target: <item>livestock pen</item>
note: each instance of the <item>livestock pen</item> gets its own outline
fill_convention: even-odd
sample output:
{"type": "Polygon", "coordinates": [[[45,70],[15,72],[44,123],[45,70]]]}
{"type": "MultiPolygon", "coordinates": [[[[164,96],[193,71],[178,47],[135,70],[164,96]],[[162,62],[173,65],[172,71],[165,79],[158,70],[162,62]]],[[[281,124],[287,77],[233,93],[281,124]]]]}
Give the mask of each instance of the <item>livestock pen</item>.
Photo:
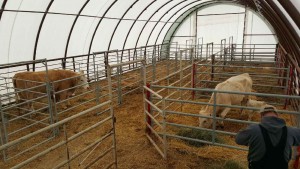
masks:
{"type": "MultiPolygon", "coordinates": [[[[147,137],[162,157],[167,158],[170,147],[177,145],[181,140],[191,145],[209,144],[229,148],[221,153],[226,155],[227,159],[234,159],[238,161],[236,154],[237,152],[231,149],[244,150],[248,150],[246,148],[239,146],[234,143],[234,137],[239,130],[244,128],[248,125],[257,123],[260,119],[256,112],[252,121],[246,120],[249,118],[241,114],[242,110],[258,112],[261,107],[247,107],[240,105],[229,105],[217,103],[214,96],[212,104],[208,102],[213,93],[225,93],[239,95],[246,95],[255,100],[263,101],[268,104],[275,106],[280,114],[280,117],[284,118],[289,126],[299,127],[300,108],[299,103],[300,99],[299,94],[299,78],[298,80],[299,68],[290,60],[282,60],[281,47],[273,45],[275,47],[258,47],[258,49],[273,49],[273,52],[258,52],[258,56],[251,50],[248,52],[243,51],[240,57],[230,57],[226,58],[226,54],[222,55],[218,52],[212,54],[205,58],[207,62],[203,64],[203,61],[193,62],[191,67],[187,71],[182,69],[163,79],[149,83],[144,88],[145,93],[144,98],[145,107],[144,110],[146,119],[147,131],[147,137]],[[232,76],[238,75],[244,73],[249,73],[253,81],[253,88],[251,93],[215,90],[214,88],[218,83],[222,82],[232,76]],[[216,116],[216,106],[232,108],[225,120],[216,116]],[[213,120],[213,124],[211,128],[205,128],[199,127],[199,118],[208,118],[213,120]],[[213,107],[214,113],[210,116],[200,115],[199,112],[205,105],[213,107]],[[224,129],[217,126],[219,121],[224,121],[225,125],[224,129]],[[174,77],[178,77],[176,82],[170,84],[168,81],[174,77]],[[208,133],[209,137],[201,137],[198,133],[208,133]]],[[[192,151],[200,156],[207,153],[209,148],[205,147],[192,151]]],[[[246,154],[240,153],[237,154],[243,154],[243,158],[246,159],[246,154]]],[[[294,156],[297,155],[296,149],[294,156]]]]}
{"type": "MultiPolygon", "coordinates": [[[[105,156],[110,152],[115,156],[115,131],[114,124],[115,119],[112,113],[112,107],[122,103],[122,98],[127,95],[133,93],[141,88],[142,84],[142,75],[140,69],[142,64],[136,61],[144,58],[147,67],[151,67],[147,73],[151,80],[166,74],[176,68],[177,61],[168,61],[165,51],[161,49],[163,45],[157,45],[122,51],[115,51],[95,52],[90,58],[84,55],[50,60],[43,59],[32,61],[1,65],[1,147],[2,157],[5,162],[0,164],[5,168],[14,166],[17,168],[23,166],[30,167],[35,164],[34,161],[47,160],[46,156],[53,157],[53,161],[49,167],[71,166],[73,167],[80,164],[81,167],[88,167],[98,161],[100,157],[105,156]],[[45,80],[48,75],[47,71],[54,69],[64,69],[76,71],[85,70],[85,75],[89,80],[90,90],[84,90],[80,89],[81,85],[76,85],[72,89],[76,90],[70,97],[65,100],[57,100],[55,95],[64,91],[54,91],[53,86],[58,82],[41,82],[31,81],[39,85],[16,91],[12,83],[14,74],[20,72],[33,71],[46,71],[45,80]],[[111,83],[109,85],[106,77],[109,64],[125,63],[124,62],[128,64],[112,73],[111,83]],[[37,97],[19,100],[21,102],[16,102],[17,92],[32,93],[37,97]],[[95,155],[95,151],[103,141],[107,150],[95,155]],[[56,153],[63,153],[62,147],[65,147],[66,154],[62,156],[54,157],[56,153]],[[64,109],[61,105],[68,101],[72,105],[64,109]],[[41,87],[46,89],[46,93],[36,91],[41,87]],[[26,105],[29,103],[34,104],[32,109],[26,105]],[[91,140],[88,135],[97,135],[100,137],[93,137],[91,140]],[[101,133],[94,132],[97,127],[101,133]],[[94,116],[93,120],[86,120],[94,116]],[[110,94],[108,88],[112,89],[110,94]],[[65,137],[60,133],[65,133],[65,137]],[[122,53],[121,57],[118,53],[122,53]],[[128,52],[127,55],[123,52],[128,52]]],[[[117,164],[116,157],[110,159],[111,163],[107,167],[117,164]]],[[[69,79],[64,79],[59,82],[65,82],[69,79]]],[[[103,164],[97,166],[103,167],[103,164]]]]}
{"type": "MultiPolygon", "coordinates": [[[[223,46],[214,44],[214,51],[206,53],[211,50],[210,45],[202,45],[197,47],[179,48],[179,44],[171,44],[168,48],[160,46],[142,47],[138,50],[131,49],[123,51],[117,51],[95,52],[89,59],[88,65],[86,56],[46,61],[47,67],[43,64],[45,60],[35,63],[35,70],[63,68],[65,62],[65,69],[78,70],[84,70],[89,78],[90,90],[86,91],[80,90],[76,91],[75,95],[69,99],[72,106],[65,110],[56,106],[58,117],[58,124],[49,122],[41,127],[37,126],[27,130],[32,123],[28,122],[28,126],[22,130],[38,135],[43,133],[42,138],[50,140],[44,142],[34,137],[26,143],[26,146],[21,146],[29,149],[24,152],[14,147],[6,149],[15,142],[19,143],[19,138],[12,138],[8,132],[8,141],[1,146],[2,153],[7,162],[2,162],[1,166],[19,166],[20,161],[24,161],[27,152],[30,159],[25,167],[29,167],[42,163],[50,163],[49,168],[69,165],[73,168],[83,168],[90,165],[96,167],[105,168],[105,164],[101,161],[107,161],[108,166],[118,163],[119,168],[143,168],[151,167],[165,168],[175,166],[177,159],[184,159],[191,162],[191,166],[196,167],[203,159],[195,160],[196,156],[208,158],[202,151],[211,152],[217,151],[212,147],[195,148],[179,140],[170,138],[197,140],[193,138],[185,138],[176,134],[184,128],[194,128],[198,130],[198,112],[202,106],[206,104],[207,99],[211,92],[220,92],[209,89],[200,89],[205,85],[213,88],[215,84],[235,74],[247,72],[252,68],[253,73],[259,70],[276,70],[278,75],[273,77],[282,84],[275,84],[285,92],[286,86],[285,79],[292,79],[286,67],[275,67],[264,65],[262,69],[256,62],[250,62],[257,65],[240,66],[249,63],[242,60],[233,45],[223,46]],[[147,143],[147,137],[154,145],[156,141],[161,140],[165,148],[161,153],[164,157],[168,157],[169,161],[163,161],[156,153],[155,149],[147,143]],[[157,99],[153,93],[146,103],[142,105],[141,89],[145,82],[151,83],[149,92],[157,93],[157,99]],[[144,120],[143,113],[143,105],[149,113],[145,111],[148,116],[157,113],[152,119],[151,124],[146,123],[147,127],[148,137],[144,132],[145,121],[151,122],[148,117],[144,120]],[[111,86],[107,78],[110,65],[117,65],[122,63],[122,66],[116,66],[111,72],[111,86]],[[162,123],[162,119],[156,111],[155,107],[166,114],[165,118],[170,121],[162,123]],[[48,150],[38,149],[39,145],[32,147],[36,142],[42,145],[47,145],[48,150]],[[81,140],[72,140],[84,131],[90,136],[80,136],[81,140]],[[112,155],[116,150],[117,163],[113,156],[105,156],[111,149],[112,155]],[[151,133],[155,133],[159,129],[157,136],[163,138],[157,140],[151,133]],[[10,158],[15,152],[22,153],[17,155],[15,160],[10,158]],[[152,132],[151,128],[156,122],[161,129],[154,127],[152,132]],[[222,56],[222,61],[226,58],[226,64],[217,61],[222,56]],[[53,132],[57,129],[61,131],[57,137],[53,132]],[[51,149],[63,144],[64,148],[51,149]],[[133,159],[139,164],[130,164],[133,159]],[[78,121],[72,122],[67,120],[74,120],[79,117],[78,121]],[[99,150],[106,146],[107,151],[99,150]],[[110,114],[113,107],[114,117],[110,114]],[[125,53],[129,55],[121,60],[125,53]],[[102,120],[107,120],[102,127],[102,120]],[[114,146],[113,137],[117,138],[114,146]],[[58,126],[67,123],[66,127],[58,126]],[[55,159],[46,162],[50,157],[55,159]],[[219,70],[218,65],[224,65],[219,70]],[[87,149],[93,149],[90,154],[87,149]],[[85,151],[80,155],[75,153],[85,151]],[[99,124],[97,129],[92,127],[99,124]],[[164,102],[166,110],[162,108],[164,102]],[[112,136],[106,140],[108,134],[112,136]],[[31,161],[32,156],[37,159],[31,161]],[[111,89],[111,98],[108,90],[111,89]],[[213,80],[209,78],[214,74],[213,80]],[[84,116],[81,112],[89,114],[84,116]],[[145,65],[144,71],[140,70],[145,65]],[[102,146],[97,146],[100,141],[102,146]],[[103,155],[103,160],[98,160],[103,155]],[[114,121],[116,128],[112,126],[114,121]],[[95,133],[94,129],[101,134],[95,133]]],[[[245,150],[235,145],[232,138],[237,130],[252,122],[245,121],[245,117],[237,117],[238,111],[241,107],[233,107],[234,110],[225,121],[225,131],[218,128],[209,130],[216,132],[215,136],[221,135],[226,142],[213,144],[245,150]]],[[[11,97],[5,97],[6,101],[1,110],[3,115],[9,115],[8,120],[12,120],[9,113],[16,112],[14,100],[14,92],[10,80],[13,75],[12,70],[9,75],[5,76],[2,90],[6,91],[11,97]]],[[[225,155],[231,154],[230,159],[234,159],[246,153],[230,149],[225,155]]],[[[13,123],[5,122],[5,117],[3,124],[8,128],[14,125],[18,126],[26,120],[19,117],[19,122],[13,119],[13,123]]],[[[27,67],[32,68],[33,62],[20,63],[19,67],[23,67],[18,71],[27,71],[27,67]]],[[[28,120],[38,119],[40,111],[25,115],[28,120]]],[[[259,91],[259,87],[254,89],[260,92],[250,94],[263,98],[272,96],[259,91]]],[[[300,100],[296,97],[290,97],[286,95],[282,95],[284,101],[287,97],[294,104],[300,100]]],[[[37,109],[39,104],[49,106],[46,100],[35,104],[37,109]]],[[[295,114],[293,110],[287,111],[282,108],[283,113],[295,114]]],[[[28,138],[27,133],[15,137],[28,138]]],[[[211,141],[200,141],[211,145],[211,141]]],[[[48,112],[49,108],[40,108],[48,112]]],[[[258,86],[263,82],[256,81],[258,86]]],[[[263,78],[260,74],[256,79],[263,78]]],[[[50,99],[45,95],[45,100],[50,99]]],[[[266,89],[272,88],[266,85],[266,89]]],[[[182,162],[181,166],[187,165],[182,162]]],[[[289,92],[296,92],[294,89],[289,92]]],[[[242,53],[247,56],[246,52],[242,53]]]]}

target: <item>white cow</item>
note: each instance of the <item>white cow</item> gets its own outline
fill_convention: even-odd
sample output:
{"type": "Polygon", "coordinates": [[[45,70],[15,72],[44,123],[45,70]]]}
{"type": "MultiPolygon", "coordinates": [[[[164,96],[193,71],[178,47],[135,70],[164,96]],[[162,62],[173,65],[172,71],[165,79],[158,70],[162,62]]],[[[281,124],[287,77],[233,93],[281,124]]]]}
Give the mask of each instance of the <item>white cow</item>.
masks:
{"type": "MultiPolygon", "coordinates": [[[[218,84],[215,88],[217,90],[226,91],[247,92],[251,92],[253,83],[251,78],[248,73],[244,73],[230,78],[225,81],[218,84]]],[[[248,100],[248,96],[238,94],[220,93],[216,93],[216,104],[235,105],[245,105],[248,100]]],[[[217,106],[216,109],[216,116],[220,116],[224,119],[226,115],[230,110],[232,108],[226,107],[217,106]]],[[[200,116],[199,121],[199,126],[209,128],[212,124],[212,119],[208,118],[201,118],[200,116]]],[[[206,105],[199,113],[201,115],[212,116],[213,114],[213,106],[206,105]]],[[[213,93],[210,99],[208,103],[213,104],[214,102],[214,94],[213,93]]],[[[220,125],[223,126],[223,120],[220,125]]]]}

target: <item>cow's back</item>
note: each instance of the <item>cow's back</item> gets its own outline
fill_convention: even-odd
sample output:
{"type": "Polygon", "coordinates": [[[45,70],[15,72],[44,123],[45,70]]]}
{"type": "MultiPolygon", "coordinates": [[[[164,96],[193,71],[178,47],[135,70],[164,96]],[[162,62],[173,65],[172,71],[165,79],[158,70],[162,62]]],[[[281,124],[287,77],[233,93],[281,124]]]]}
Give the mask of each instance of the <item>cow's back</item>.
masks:
{"type": "MultiPolygon", "coordinates": [[[[72,71],[68,70],[48,70],[48,72],[44,71],[32,72],[20,72],[15,74],[13,78],[13,84],[16,90],[17,89],[25,89],[32,88],[31,90],[35,91],[36,92],[46,93],[46,89],[45,84],[46,82],[50,82],[53,86],[54,91],[58,91],[61,90],[66,89],[75,85],[78,79],[76,76],[80,76],[78,74],[72,71]],[[37,87],[35,86],[40,86],[38,85],[42,85],[41,87],[37,87]],[[67,80],[62,80],[65,79],[67,80]]],[[[24,93],[20,93],[21,97],[25,94],[27,95],[27,93],[22,92],[24,93]]],[[[25,97],[24,95],[23,98],[25,97]]]]}
{"type": "Polygon", "coordinates": [[[67,89],[71,87],[74,87],[77,83],[79,74],[75,72],[68,70],[51,70],[47,73],[49,74],[49,79],[52,83],[55,90],[60,90],[67,89]]]}
{"type": "MultiPolygon", "coordinates": [[[[217,92],[216,103],[219,104],[227,104],[231,105],[233,101],[234,103],[235,101],[233,100],[240,100],[240,97],[237,95],[233,95],[233,94],[217,92]]],[[[240,84],[238,83],[232,83],[228,81],[224,81],[226,82],[219,83],[215,88],[216,90],[225,91],[235,91],[240,92],[242,89],[240,84]]],[[[213,95],[211,98],[211,103],[213,100],[213,95]]]]}
{"type": "Polygon", "coordinates": [[[239,91],[246,92],[251,92],[252,87],[253,83],[253,82],[249,74],[247,73],[243,73],[245,74],[239,74],[241,75],[234,76],[230,78],[225,81],[226,83],[226,81],[231,83],[232,84],[240,84],[244,87],[239,91]]]}

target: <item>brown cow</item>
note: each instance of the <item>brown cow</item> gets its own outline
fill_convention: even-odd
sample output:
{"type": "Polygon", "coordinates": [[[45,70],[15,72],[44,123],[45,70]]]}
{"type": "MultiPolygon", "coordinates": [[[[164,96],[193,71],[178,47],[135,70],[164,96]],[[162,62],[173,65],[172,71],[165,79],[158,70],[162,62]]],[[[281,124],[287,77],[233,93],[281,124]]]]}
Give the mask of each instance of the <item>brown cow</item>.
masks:
{"type": "MultiPolygon", "coordinates": [[[[46,86],[46,82],[49,82],[53,89],[52,90],[55,94],[56,101],[61,101],[66,99],[72,95],[75,91],[75,86],[80,86],[85,89],[89,89],[89,85],[83,71],[81,71],[78,73],[68,70],[48,70],[48,74],[46,71],[30,72],[24,72],[16,73],[13,78],[13,84],[16,91],[16,101],[23,100],[31,100],[37,98],[43,94],[47,93],[46,86]]],[[[32,103],[28,103],[32,111],[33,107],[32,103]]],[[[67,108],[63,103],[62,106],[64,109],[67,108]]],[[[68,105],[70,104],[68,101],[68,105]]]]}

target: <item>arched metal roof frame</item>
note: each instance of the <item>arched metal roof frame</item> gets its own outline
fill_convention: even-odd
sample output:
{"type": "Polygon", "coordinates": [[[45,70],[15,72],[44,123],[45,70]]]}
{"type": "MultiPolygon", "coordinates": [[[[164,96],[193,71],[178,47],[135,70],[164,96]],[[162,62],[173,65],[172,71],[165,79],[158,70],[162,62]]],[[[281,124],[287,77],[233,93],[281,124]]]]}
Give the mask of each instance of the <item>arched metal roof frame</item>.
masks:
{"type": "Polygon", "coordinates": [[[287,12],[291,17],[296,24],[299,29],[300,27],[300,25],[299,12],[295,6],[288,0],[278,0],[278,1],[281,5],[287,12]]]}
{"type": "MultiPolygon", "coordinates": [[[[173,1],[174,0],[171,0],[169,1],[164,4],[151,15],[148,19],[146,23],[145,23],[138,36],[135,47],[137,46],[138,42],[143,31],[147,24],[152,18],[156,13],[169,3],[173,1]]],[[[123,50],[125,45],[124,43],[123,50]]]]}
{"type": "Polygon", "coordinates": [[[265,18],[271,23],[275,30],[279,40],[286,50],[296,59],[299,64],[300,62],[300,50],[299,45],[300,47],[300,42],[299,37],[292,27],[288,20],[284,17],[286,19],[282,19],[283,15],[278,15],[276,10],[271,9],[271,7],[265,2],[261,2],[262,8],[262,13],[265,18]]]}
{"type": "Polygon", "coordinates": [[[0,20],[1,22],[2,15],[5,8],[6,4],[8,0],[4,0],[2,6],[1,4],[0,16],[0,20]]]}
{"type": "MultiPolygon", "coordinates": [[[[176,7],[180,5],[186,1],[182,1],[178,3],[173,5],[174,6],[171,6],[167,11],[169,12],[164,13],[160,18],[160,20],[159,18],[157,23],[156,21],[156,23],[150,32],[150,33],[146,42],[145,46],[149,45],[148,44],[149,38],[151,37],[152,33],[154,30],[156,26],[159,22],[161,22],[162,19],[165,15],[176,7]]],[[[144,29],[146,26],[148,22],[146,22],[144,27],[143,28],[140,32],[140,33],[136,42],[135,49],[137,46],[139,41],[144,29]]],[[[149,18],[149,22],[150,20],[154,15],[152,15],[151,18],[149,18]]],[[[193,3],[196,2],[195,0],[193,3]]]]}
{"type": "MultiPolygon", "coordinates": [[[[263,5],[261,11],[262,11],[262,15],[268,22],[272,27],[272,28],[276,33],[277,37],[286,50],[291,54],[298,63],[300,63],[300,55],[299,42],[300,44],[299,38],[300,38],[296,31],[295,31],[291,25],[291,24],[284,15],[280,12],[279,17],[277,13],[277,11],[279,10],[274,3],[275,2],[270,2],[272,4],[273,8],[266,3],[268,2],[261,1],[262,5],[263,5]],[[272,9],[275,8],[275,10],[272,9]]],[[[245,5],[249,7],[255,12],[259,13],[254,3],[245,3],[238,1],[233,1],[235,0],[229,1],[221,1],[211,0],[211,5],[218,3],[223,3],[227,2],[236,3],[244,6],[245,5]]],[[[167,32],[165,36],[164,41],[166,41],[170,39],[166,39],[168,34],[171,29],[172,25],[167,32]]],[[[175,23],[181,22],[185,19],[178,19],[181,17],[178,17],[175,23]]],[[[175,30],[171,32],[173,34],[176,30],[175,28],[175,30]]],[[[269,2],[270,0],[265,0],[269,2]]],[[[246,1],[249,2],[253,2],[251,1],[246,1]]],[[[175,26],[178,27],[179,25],[175,26]]]]}
{"type": "MultiPolygon", "coordinates": [[[[216,2],[208,1],[207,2],[200,4],[196,7],[192,7],[192,8],[187,10],[186,13],[183,14],[177,18],[173,25],[170,26],[167,32],[167,35],[166,33],[163,41],[170,41],[171,39],[178,29],[183,22],[185,20],[193,13],[199,10],[203,10],[204,8],[208,8],[215,5],[219,4],[223,4],[226,3],[231,5],[235,5],[241,7],[245,7],[240,4],[235,3],[227,1],[220,1],[216,2]],[[194,8],[196,8],[195,10],[191,11],[190,10],[194,8]],[[179,25],[174,25],[175,23],[179,23],[179,25]],[[170,31],[173,27],[174,29],[174,31],[170,31]]],[[[270,30],[274,33],[275,33],[275,31],[274,29],[268,20],[267,20],[260,15],[256,15],[264,21],[270,30]]],[[[252,12],[258,14],[251,8],[249,8],[252,12]]],[[[277,37],[274,38],[278,39],[277,37]]]]}
{"type": "MultiPolygon", "coordinates": [[[[300,43],[300,39],[299,35],[289,20],[290,19],[295,23],[298,28],[300,24],[300,16],[299,11],[290,0],[276,0],[281,6],[288,14],[290,18],[289,19],[285,15],[274,1],[270,0],[263,0],[259,3],[255,0],[222,0],[224,1],[216,0],[212,0],[210,1],[206,1],[204,2],[219,3],[230,2],[248,6],[249,7],[256,12],[261,14],[265,18],[267,19],[270,24],[274,29],[279,40],[286,50],[293,55],[296,60],[300,63],[300,48],[299,50],[300,43]]],[[[40,24],[36,37],[35,45],[34,46],[33,59],[37,58],[36,57],[36,53],[39,39],[39,35],[42,29],[44,21],[49,13],[53,14],[68,15],[76,16],[73,22],[66,44],[65,53],[65,57],[67,56],[69,40],[72,35],[73,29],[79,16],[85,16],[80,14],[90,0],[86,0],[86,1],[78,12],[78,14],[57,13],[53,12],[48,12],[54,0],[49,0],[48,5],[44,12],[38,11],[30,11],[8,10],[6,11],[20,12],[43,13],[43,17],[40,24]]],[[[100,18],[90,42],[89,53],[90,54],[95,35],[98,30],[98,28],[106,14],[110,9],[118,0],[114,0],[111,4],[106,10],[105,14],[101,16],[88,16],[91,17],[100,18]]],[[[8,0],[3,0],[2,3],[0,13],[0,23],[7,4],[8,0]]],[[[145,27],[150,20],[154,16],[155,12],[147,21],[141,31],[136,42],[136,46],[145,27]]],[[[124,48],[128,37],[131,30],[132,30],[132,26],[127,34],[126,39],[123,45],[123,49],[124,48]]],[[[167,37],[172,26],[170,26],[163,40],[167,37]]],[[[160,31],[156,38],[157,38],[155,44],[165,26],[160,31]]],[[[178,26],[177,22],[178,20],[174,20],[176,21],[171,23],[178,26]]],[[[139,16],[134,20],[133,26],[137,20],[138,20],[139,16]]],[[[182,16],[187,16],[186,14],[179,17],[182,22],[182,16]]],[[[112,18],[122,20],[123,18],[112,18]]],[[[173,16],[168,19],[170,20],[174,16],[176,11],[173,16]]],[[[165,4],[172,2],[170,1],[166,2],[165,4]]],[[[151,32],[155,29],[155,25],[151,32]]],[[[148,45],[150,35],[147,42],[148,45]]],[[[202,2],[204,1],[199,1],[200,4],[202,2]]],[[[154,0],[153,3],[158,0],[154,0]]],[[[187,9],[186,12],[190,12],[187,9]]],[[[165,22],[166,25],[169,22],[165,22]]],[[[159,21],[155,21],[158,23],[159,21]]],[[[174,32],[174,30],[171,31],[174,32]]]]}
{"type": "MultiPolygon", "coordinates": [[[[87,61],[89,63],[89,60],[91,59],[89,59],[91,51],[91,49],[94,39],[95,36],[99,26],[103,19],[107,13],[117,1],[118,0],[116,0],[111,3],[111,4],[106,10],[103,15],[103,16],[99,21],[95,29],[94,28],[94,32],[90,42],[87,61]]],[[[88,63],[87,65],[87,69],[89,69],[89,65],[88,63]]]]}
{"type": "MultiPolygon", "coordinates": [[[[55,0],[51,0],[48,5],[44,14],[40,23],[36,38],[35,44],[34,47],[33,60],[36,60],[36,55],[37,47],[39,39],[39,38],[42,28],[44,22],[50,8],[54,1],[55,0]]],[[[35,71],[35,64],[33,64],[33,71],[35,71]]]]}
{"type": "MultiPolygon", "coordinates": [[[[282,45],[287,51],[289,53],[299,62],[300,58],[300,38],[293,26],[291,24],[283,13],[276,5],[273,1],[268,0],[262,1],[260,1],[260,4],[255,4],[255,2],[251,0],[247,5],[248,5],[255,11],[259,13],[268,20],[276,32],[276,34],[279,40],[282,45]]],[[[291,18],[300,18],[300,15],[298,11],[296,11],[293,13],[299,17],[294,16],[291,18]]],[[[282,3],[291,2],[288,0],[284,1],[282,1],[282,3]]],[[[286,11],[290,10],[291,9],[287,9],[283,7],[286,11]]],[[[294,22],[296,23],[295,19],[294,22]]]]}
{"type": "MultiPolygon", "coordinates": [[[[180,9],[172,13],[174,14],[170,16],[172,17],[169,17],[169,18],[165,23],[161,30],[159,32],[157,36],[158,38],[162,30],[165,26],[168,22],[169,24],[170,19],[176,14],[180,11],[184,9],[186,7],[193,4],[194,3],[199,2],[201,1],[196,0],[194,1],[189,3],[185,5],[180,9]]],[[[146,45],[147,46],[149,42],[149,40],[154,30],[158,24],[158,22],[157,22],[150,33],[150,35],[149,35],[147,40],[146,45]]],[[[170,10],[172,10],[181,3],[177,3],[179,4],[174,5],[170,10]]],[[[167,13],[167,12],[163,15],[162,15],[160,19],[159,20],[159,21],[163,19],[163,18],[167,13]]],[[[156,45],[157,41],[157,39],[155,42],[156,45]]],[[[183,0],[182,2],[184,2],[183,0]]]]}
{"type": "Polygon", "coordinates": [[[127,13],[139,0],[138,0],[134,1],[134,2],[131,6],[130,4],[130,8],[129,6],[122,16],[115,27],[110,40],[109,43],[107,50],[110,50],[111,43],[117,29],[122,20],[127,13]]]}
{"type": "MultiPolygon", "coordinates": [[[[214,3],[213,3],[209,1],[204,3],[197,5],[199,6],[193,7],[192,7],[186,11],[186,12],[182,14],[177,18],[176,19],[177,22],[174,23],[182,23],[182,21],[183,21],[191,14],[196,11],[205,6],[208,6],[212,4],[216,4],[214,3]],[[189,11],[194,8],[196,8],[196,9],[190,12],[189,11]]],[[[175,32],[176,34],[177,29],[179,28],[181,24],[176,25],[172,24],[169,28],[163,39],[163,41],[170,41],[172,36],[173,36],[175,32]],[[170,31],[173,27],[174,29],[174,31],[170,31]]]]}
{"type": "MultiPolygon", "coordinates": [[[[154,0],[146,6],[139,14],[134,21],[128,31],[126,36],[122,47],[122,51],[121,56],[123,56],[123,54],[127,40],[130,33],[133,27],[141,15],[157,0],[154,0]]],[[[172,1],[173,0],[171,0],[169,1],[159,8],[160,9],[166,4],[172,1]]],[[[154,12],[152,16],[155,14],[154,12]]],[[[148,18],[147,23],[149,20],[148,18]]],[[[146,25],[145,23],[144,27],[146,25]]],[[[121,58],[122,60],[122,57],[121,58]]]]}
{"type": "MultiPolygon", "coordinates": [[[[67,56],[68,48],[72,33],[75,25],[78,19],[81,14],[81,13],[89,2],[91,0],[86,0],[86,1],[81,8],[75,18],[71,27],[68,37],[65,49],[65,53],[64,57],[66,58],[67,56]]],[[[63,63],[63,68],[65,68],[65,63],[63,63]]]]}
{"type": "MultiPolygon", "coordinates": [[[[202,3],[195,6],[192,6],[192,7],[188,9],[184,12],[178,17],[174,20],[177,21],[173,23],[169,28],[167,32],[169,32],[171,29],[172,25],[174,25],[174,23],[180,23],[192,13],[196,10],[197,10],[198,6],[202,6],[204,4],[202,3]],[[197,8],[194,10],[192,9],[197,8]],[[189,11],[192,10],[191,12],[189,11]]],[[[163,29],[164,29],[168,22],[167,21],[160,31],[156,39],[155,44],[157,44],[158,39],[163,29]]],[[[171,16],[173,17],[170,17],[168,21],[174,17],[176,13],[180,12],[178,11],[171,16]]],[[[165,36],[163,39],[163,43],[164,41],[168,41],[169,40],[165,40],[165,36]]],[[[180,24],[178,24],[176,28],[178,28],[180,24]]],[[[175,31],[177,30],[173,31],[172,30],[172,35],[175,31]]],[[[188,6],[188,5],[183,8],[181,9],[183,9],[188,6]]]]}

